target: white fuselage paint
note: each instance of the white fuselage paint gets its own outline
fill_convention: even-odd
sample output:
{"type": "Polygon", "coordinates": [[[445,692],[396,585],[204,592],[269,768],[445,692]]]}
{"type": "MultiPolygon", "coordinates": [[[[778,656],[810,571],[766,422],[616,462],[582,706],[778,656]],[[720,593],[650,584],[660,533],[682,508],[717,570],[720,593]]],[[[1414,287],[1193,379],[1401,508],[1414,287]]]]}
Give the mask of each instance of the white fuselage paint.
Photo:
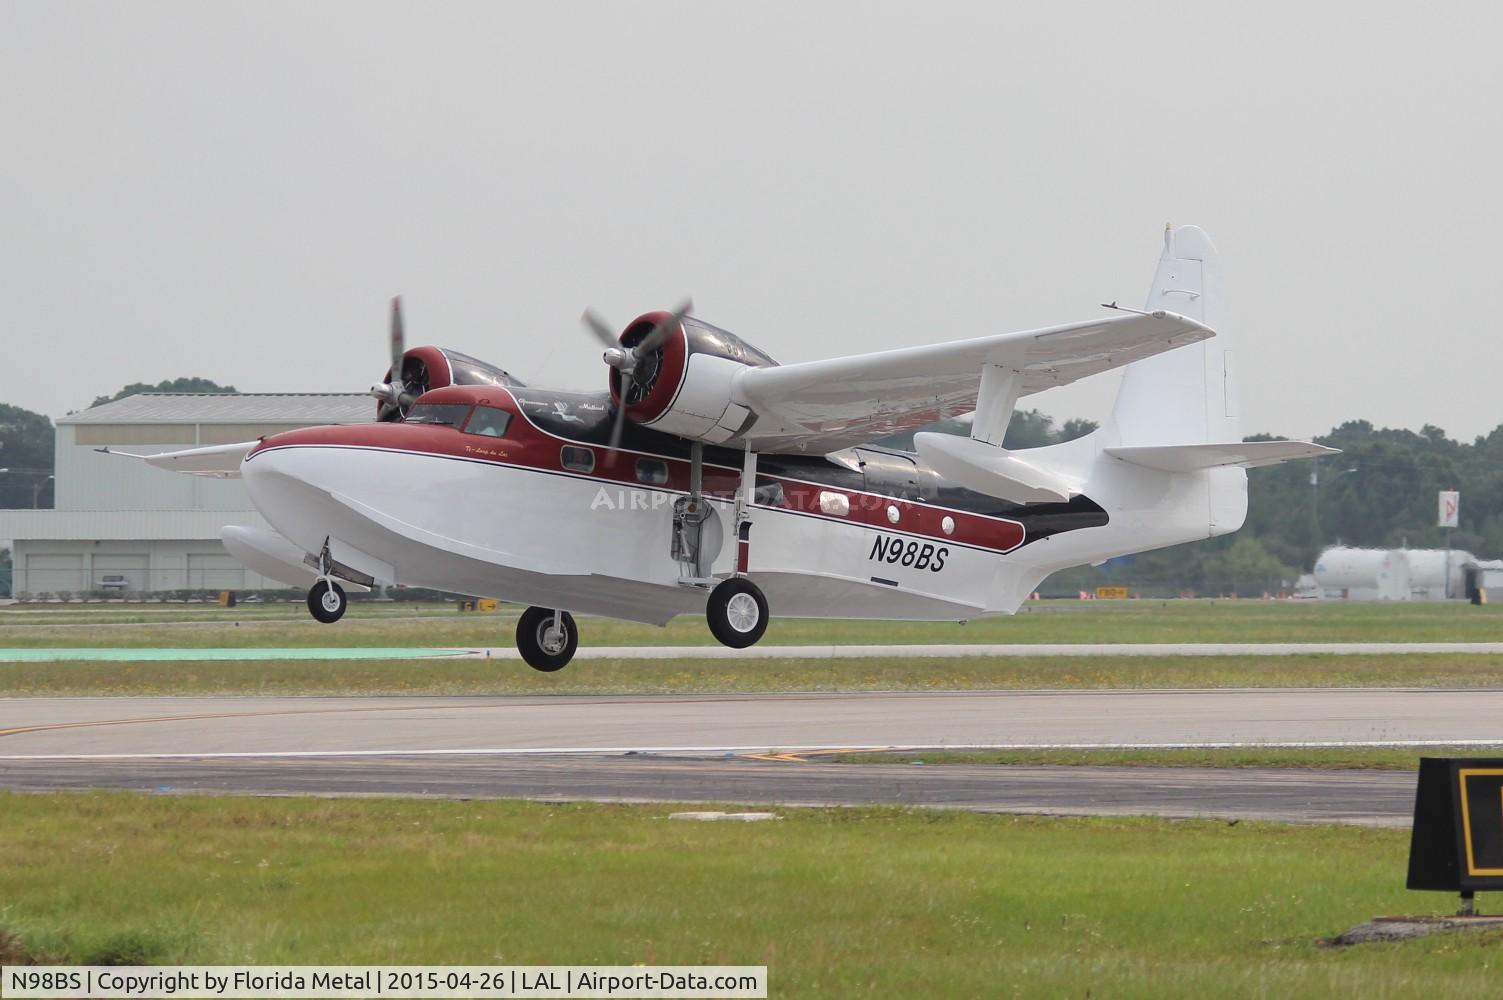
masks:
{"type": "MultiPolygon", "coordinates": [[[[271,525],[297,548],[316,554],[329,538],[389,569],[394,583],[656,623],[704,611],[705,590],[679,584],[682,568],[669,554],[674,501],[685,493],[663,487],[617,483],[519,465],[365,446],[295,445],[262,449],[246,461],[241,472],[252,501],[271,525]]],[[[960,620],[1014,612],[1050,571],[1210,534],[1205,473],[1161,474],[1090,453],[1086,477],[1112,518],[1107,526],[1064,532],[1005,553],[905,531],[903,523],[879,526],[762,505],[753,506],[748,576],[766,593],[772,616],[960,620]],[[872,557],[898,542],[920,554],[910,560],[872,557]]],[[[732,500],[710,497],[726,539],[711,568],[719,576],[734,571],[736,552],[732,500]]]]}

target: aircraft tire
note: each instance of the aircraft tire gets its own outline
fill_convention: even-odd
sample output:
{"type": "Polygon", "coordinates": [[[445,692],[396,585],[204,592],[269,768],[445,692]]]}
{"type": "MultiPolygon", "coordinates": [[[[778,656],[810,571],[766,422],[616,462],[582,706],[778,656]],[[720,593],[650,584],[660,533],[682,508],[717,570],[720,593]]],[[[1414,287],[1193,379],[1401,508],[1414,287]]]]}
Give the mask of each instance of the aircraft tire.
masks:
{"type": "Polygon", "coordinates": [[[534,606],[526,609],[519,618],[516,633],[516,645],[523,659],[536,670],[543,672],[557,671],[569,663],[577,650],[578,633],[573,617],[567,612],[561,613],[562,639],[552,635],[554,610],[534,606]]]}
{"type": "Polygon", "coordinates": [[[313,617],[320,622],[328,624],[338,621],[344,614],[347,609],[347,598],[341,587],[332,581],[320,580],[308,591],[307,605],[313,617]]]}
{"type": "Polygon", "coordinates": [[[707,617],[710,630],[717,640],[727,647],[744,648],[754,645],[764,635],[769,619],[768,603],[760,588],[743,577],[733,577],[718,584],[709,596],[707,604],[707,617]]]}

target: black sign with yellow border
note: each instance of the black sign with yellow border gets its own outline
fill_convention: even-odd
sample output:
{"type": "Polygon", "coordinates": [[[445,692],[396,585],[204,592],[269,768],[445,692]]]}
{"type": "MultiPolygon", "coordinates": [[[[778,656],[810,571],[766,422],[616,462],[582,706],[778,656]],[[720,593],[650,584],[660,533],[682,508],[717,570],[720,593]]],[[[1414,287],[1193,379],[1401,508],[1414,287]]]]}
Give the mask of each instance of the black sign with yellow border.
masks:
{"type": "Polygon", "coordinates": [[[1503,890],[1503,759],[1422,758],[1420,765],[1407,886],[1411,889],[1456,891],[1503,890]]]}

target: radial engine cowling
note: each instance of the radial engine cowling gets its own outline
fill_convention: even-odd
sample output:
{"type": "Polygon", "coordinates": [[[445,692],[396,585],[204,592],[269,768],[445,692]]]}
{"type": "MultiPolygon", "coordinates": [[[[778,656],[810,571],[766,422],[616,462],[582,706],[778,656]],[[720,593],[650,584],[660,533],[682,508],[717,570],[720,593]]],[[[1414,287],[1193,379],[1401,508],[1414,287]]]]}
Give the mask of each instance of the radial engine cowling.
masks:
{"type": "MultiPolygon", "coordinates": [[[[692,317],[684,317],[653,351],[636,360],[625,404],[626,416],[636,423],[682,437],[718,444],[739,436],[753,420],[753,413],[730,399],[734,375],[743,368],[775,366],[778,362],[737,336],[692,317]]],[[[632,348],[670,314],[653,311],[630,323],[619,339],[623,347],[632,348]]],[[[622,372],[610,369],[610,390],[615,404],[621,406],[622,372]]]]}
{"type": "Polygon", "coordinates": [[[389,368],[380,382],[372,387],[373,394],[377,394],[377,421],[389,422],[402,420],[415,402],[427,392],[453,385],[493,385],[510,388],[524,384],[505,370],[452,349],[422,346],[405,351],[402,369],[402,390],[397,398],[379,395],[379,390],[391,391],[394,373],[389,368]]]}

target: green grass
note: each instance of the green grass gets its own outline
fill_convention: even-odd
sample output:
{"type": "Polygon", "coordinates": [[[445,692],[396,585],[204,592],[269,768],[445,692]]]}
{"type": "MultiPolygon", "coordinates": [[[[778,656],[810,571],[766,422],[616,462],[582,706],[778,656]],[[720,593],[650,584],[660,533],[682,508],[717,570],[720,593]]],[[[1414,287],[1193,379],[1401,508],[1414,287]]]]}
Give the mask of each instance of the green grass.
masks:
{"type": "Polygon", "coordinates": [[[1445,912],[1452,899],[1404,892],[1406,831],[1131,819],[1062,819],[889,809],[783,810],[784,819],[759,825],[669,822],[670,807],[402,800],[153,797],[93,792],[86,795],[0,795],[0,955],[6,962],[606,964],[767,964],[772,996],[1452,997],[1496,997],[1503,936],[1485,933],[1333,950],[1317,943],[1379,913],[1445,912]]]}
{"type": "MultiPolygon", "coordinates": [[[[138,624],[205,622],[221,623],[227,619],[249,621],[299,621],[309,619],[304,601],[287,601],[242,603],[230,610],[211,602],[172,602],[128,603],[124,602],[26,603],[0,607],[0,623],[19,624],[77,624],[81,623],[138,624]]],[[[356,599],[349,604],[347,619],[372,618],[455,617],[456,607],[450,602],[410,602],[366,601],[356,599]]]]}
{"type": "Polygon", "coordinates": [[[1503,688],[1503,655],[1465,654],[1347,655],[1319,654],[1270,657],[1004,657],[827,659],[577,660],[555,674],[540,674],[516,660],[308,660],[228,662],[78,661],[51,663],[0,663],[0,696],[55,695],[260,694],[349,695],[630,694],[809,691],[1274,687],[1338,687],[1351,686],[1503,688]]]}
{"type": "MultiPolygon", "coordinates": [[[[883,658],[842,660],[579,660],[555,676],[540,675],[511,660],[301,661],[230,663],[86,662],[0,665],[0,694],[414,694],[607,693],[1038,688],[1349,686],[1503,687],[1503,654],[1409,654],[1397,655],[1250,657],[883,658]]],[[[1503,604],[1477,608],[1459,603],[1361,604],[1205,600],[1195,601],[1042,602],[1013,617],[968,624],[773,620],[763,645],[943,642],[1062,642],[1485,641],[1503,637],[1503,604]]],[[[510,646],[516,609],[494,614],[458,614],[449,605],[355,603],[345,620],[332,627],[312,622],[299,605],[245,605],[232,610],[195,605],[29,605],[0,609],[0,647],[124,647],[510,646]]],[[[703,622],[685,617],[664,629],[583,617],[584,645],[690,644],[711,643],[703,622]]]]}
{"type": "Polygon", "coordinates": [[[1275,747],[1199,748],[1133,750],[1057,749],[859,753],[808,756],[845,763],[874,764],[1064,766],[1333,769],[1338,770],[1392,770],[1416,772],[1421,756],[1493,756],[1503,747],[1503,739],[1493,748],[1464,747],[1411,749],[1389,748],[1284,748],[1275,747]]]}
{"type": "MultiPolygon", "coordinates": [[[[1348,604],[1337,602],[1189,600],[1101,602],[1054,601],[1030,603],[1016,616],[980,620],[961,626],[951,623],[780,619],[775,606],[765,644],[1240,642],[1503,641],[1503,603],[1476,608],[1461,602],[1418,602],[1395,604],[1348,604]]],[[[514,607],[497,614],[459,614],[452,606],[356,603],[343,621],[331,627],[313,622],[300,605],[243,605],[234,609],[187,605],[26,605],[0,610],[0,647],[71,646],[465,646],[510,645],[515,624],[514,607]]],[[[588,645],[692,645],[713,643],[703,620],[686,615],[664,629],[601,619],[581,619],[582,640],[588,645]]]]}

